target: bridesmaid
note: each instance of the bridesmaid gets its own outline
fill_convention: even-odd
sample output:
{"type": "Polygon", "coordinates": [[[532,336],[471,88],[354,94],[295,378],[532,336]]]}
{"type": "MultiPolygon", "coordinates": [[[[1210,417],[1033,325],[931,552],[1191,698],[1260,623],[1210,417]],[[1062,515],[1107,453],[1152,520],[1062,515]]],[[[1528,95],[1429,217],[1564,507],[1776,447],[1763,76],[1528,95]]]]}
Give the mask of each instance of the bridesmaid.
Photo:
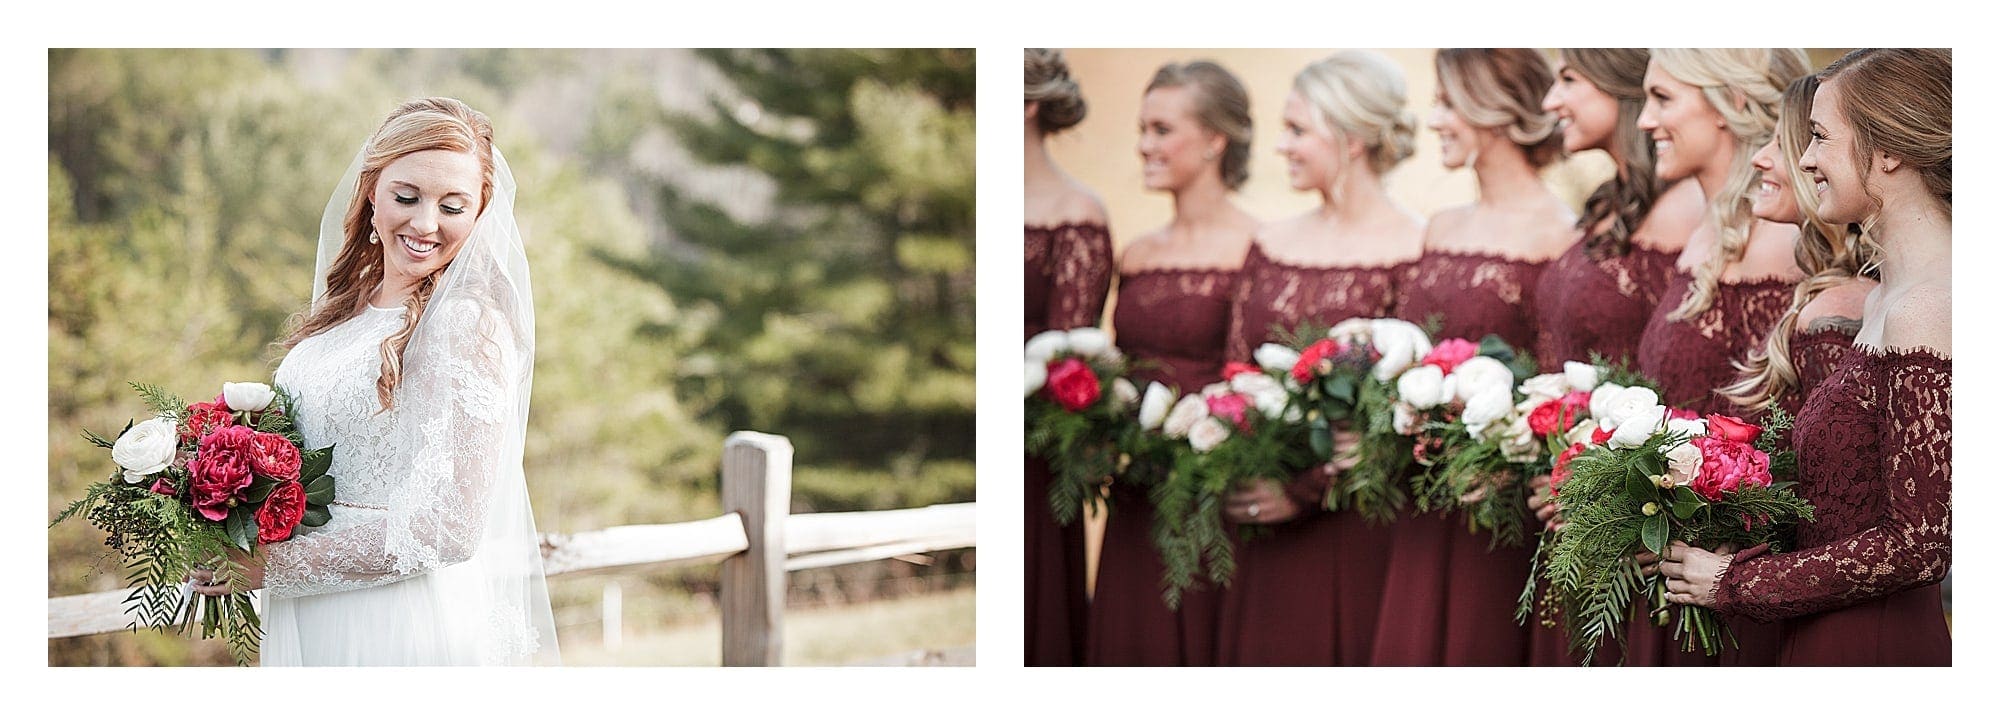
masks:
{"type": "MultiPolygon", "coordinates": [[[[1082,121],[1086,106],[1059,50],[1027,49],[1024,55],[1025,234],[1026,278],[1024,340],[1046,330],[1098,325],[1111,279],[1113,251],[1104,206],[1092,191],[1059,169],[1047,151],[1046,138],[1082,121]]],[[[1048,508],[1049,469],[1043,461],[1030,457],[1025,462],[1026,606],[1025,648],[1027,665],[1077,665],[1082,659],[1084,618],[1086,609],[1084,535],[1082,522],[1059,527],[1048,508]]]]}
{"type": "MultiPolygon", "coordinates": [[[[1576,225],[1583,237],[1543,270],[1535,291],[1538,356],[1543,371],[1559,371],[1565,361],[1588,361],[1596,354],[1615,362],[1635,360],[1643,328],[1659,300],[1676,256],[1704,212],[1700,188],[1693,180],[1664,186],[1655,173],[1654,145],[1635,123],[1645,104],[1643,84],[1650,53],[1643,49],[1562,49],[1559,54],[1556,82],[1542,106],[1558,115],[1567,153],[1598,150],[1609,154],[1616,172],[1588,197],[1576,225]]],[[[1573,665],[1577,662],[1559,628],[1532,626],[1532,665],[1573,665]]],[[[1547,503],[1547,476],[1534,479],[1529,504],[1546,527],[1557,523],[1554,504],[1547,503]]],[[[1598,664],[1617,663],[1618,648],[1600,647],[1598,664]]],[[[1648,637],[1656,628],[1634,626],[1648,637]]]]}
{"type": "MultiPolygon", "coordinates": [[[[1347,318],[1384,316],[1394,302],[1394,280],[1420,254],[1423,230],[1421,218],[1391,202],[1380,177],[1413,153],[1414,117],[1406,108],[1405,81],[1396,65],[1378,54],[1348,50],[1311,64],[1296,76],[1285,109],[1279,153],[1286,158],[1293,188],[1319,193],[1322,205],[1304,214],[1262,226],[1250,249],[1235,291],[1227,353],[1232,360],[1248,361],[1257,345],[1276,339],[1273,327],[1290,329],[1307,320],[1327,326],[1347,318]]],[[[1333,466],[1302,473],[1285,486],[1263,481],[1230,497],[1223,514],[1234,523],[1267,526],[1269,532],[1241,545],[1234,581],[1223,597],[1218,663],[1229,665],[1367,665],[1380,606],[1389,528],[1369,525],[1354,512],[1327,513],[1322,506],[1333,466]]]]}
{"type": "Polygon", "coordinates": [[[1780,665],[1951,665],[1951,637],[1942,610],[1939,584],[1951,566],[1951,56],[1949,50],[1869,49],[1850,53],[1823,71],[1811,112],[1813,139],[1799,163],[1814,179],[1820,218],[1833,223],[1862,223],[1880,247],[1880,285],[1870,294],[1855,349],[1805,401],[1796,436],[1801,494],[1817,506],[1817,520],[1799,526],[1797,551],[1779,554],[1753,548],[1729,557],[1675,543],[1660,568],[1669,578],[1670,600],[1764,620],[1786,619],[1780,665]]]}
{"type": "MultiPolygon", "coordinates": [[[[1657,172],[1665,182],[1689,178],[1700,184],[1709,203],[1709,217],[1690,237],[1677,262],[1675,274],[1641,337],[1638,368],[1660,385],[1662,402],[1701,414],[1721,413],[1744,418],[1747,412],[1719,392],[1736,376],[1734,359],[1765,339],[1786,309],[1802,274],[1792,252],[1799,232],[1795,224],[1761,220],[1751,213],[1759,172],[1751,166],[1752,156],[1772,138],[1785,85],[1808,72],[1805,53],[1796,49],[1654,49],[1646,77],[1647,105],[1638,126],[1651,134],[1658,149],[1657,172]]],[[[1771,666],[1777,658],[1778,629],[1742,620],[1731,621],[1739,646],[1712,658],[1687,651],[1658,627],[1647,627],[1632,639],[1628,664],[1771,666]]]]}
{"type": "MultiPolygon", "coordinates": [[[[1444,209],[1431,218],[1424,233],[1422,257],[1408,268],[1400,280],[1395,316],[1420,324],[1433,316],[1442,322],[1439,336],[1478,340],[1491,333],[1524,350],[1536,340],[1532,293],[1544,265],[1574,244],[1576,215],[1541,181],[1538,171],[1560,157],[1563,139],[1554,116],[1539,106],[1555,80],[1548,63],[1537,50],[1517,49],[1440,49],[1435,58],[1439,90],[1428,126],[1439,134],[1444,166],[1451,169],[1471,167],[1478,181],[1478,197],[1472,204],[1444,209]]],[[[1489,550],[1490,534],[1469,532],[1458,517],[1435,513],[1407,516],[1394,527],[1371,664],[1380,665],[1519,666],[1529,662],[1529,631],[1515,624],[1513,613],[1533,552],[1533,543],[1489,550]]]]}
{"type": "MultiPolygon", "coordinates": [[[[1170,193],[1175,204],[1172,222],[1131,242],[1123,251],[1114,324],[1117,346],[1130,358],[1152,366],[1134,376],[1135,382],[1158,381],[1188,395],[1220,379],[1229,312],[1229,294],[1258,221],[1232,203],[1229,194],[1247,180],[1252,128],[1247,92],[1235,76],[1210,61],[1161,66],[1147,87],[1141,104],[1139,149],[1146,189],[1170,193]]],[[[1178,611],[1169,610],[1160,597],[1165,568],[1152,544],[1153,505],[1143,488],[1113,483],[1090,615],[1087,665],[1212,665],[1219,593],[1213,585],[1185,592],[1178,611]]]]}

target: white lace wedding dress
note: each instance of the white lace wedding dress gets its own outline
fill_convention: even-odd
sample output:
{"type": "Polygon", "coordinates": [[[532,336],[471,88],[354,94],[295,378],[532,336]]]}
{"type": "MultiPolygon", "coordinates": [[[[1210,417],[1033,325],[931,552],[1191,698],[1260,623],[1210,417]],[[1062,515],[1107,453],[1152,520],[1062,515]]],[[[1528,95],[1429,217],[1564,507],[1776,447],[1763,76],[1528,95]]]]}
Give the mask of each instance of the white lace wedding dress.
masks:
{"type": "Polygon", "coordinates": [[[494,515],[525,514],[525,494],[502,468],[510,458],[518,467],[520,435],[512,435],[514,401],[524,386],[508,378],[522,368],[504,323],[487,320],[475,301],[456,300],[427,309],[444,338],[418,365],[407,362],[394,409],[381,412],[376,390],[382,341],[403,326],[404,308],[366,308],[360,315],[294,346],[276,372],[276,382],[296,398],[296,421],[309,449],[335,445],[330,472],[337,482],[329,523],[269,546],[262,610],[266,633],[262,649],[263,665],[443,665],[522,664],[552,655],[554,648],[534,625],[549,622],[537,554],[531,584],[511,565],[523,557],[514,546],[493,547],[494,515]]]}

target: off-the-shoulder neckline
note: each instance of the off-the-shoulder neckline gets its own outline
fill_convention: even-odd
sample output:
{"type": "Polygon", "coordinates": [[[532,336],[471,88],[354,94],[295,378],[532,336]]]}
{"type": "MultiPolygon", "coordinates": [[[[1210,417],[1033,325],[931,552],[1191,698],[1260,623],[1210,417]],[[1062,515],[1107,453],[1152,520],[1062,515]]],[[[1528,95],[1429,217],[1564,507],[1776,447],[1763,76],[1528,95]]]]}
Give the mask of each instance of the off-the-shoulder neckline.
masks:
{"type": "Polygon", "coordinates": [[[1108,226],[1103,222],[1087,220],[1073,220],[1050,225],[1023,224],[1026,232],[1041,233],[1056,233],[1068,230],[1076,230],[1095,229],[1102,232],[1108,233],[1108,226]]]}
{"type": "Polygon", "coordinates": [[[1142,276],[1152,274],[1185,274],[1208,273],[1223,274],[1240,272],[1241,267],[1207,266],[1172,266],[1147,266],[1136,269],[1119,271],[1120,278],[1142,276]]]}
{"type": "MultiPolygon", "coordinates": [[[[1266,263],[1279,266],[1303,270],[1373,272],[1401,269],[1414,264],[1421,255],[1391,263],[1369,264],[1316,264],[1279,258],[1264,251],[1259,243],[1253,241],[1249,249],[1252,253],[1262,256],[1266,263]]],[[[1246,266],[1248,261],[1246,256],[1246,266]]]]}

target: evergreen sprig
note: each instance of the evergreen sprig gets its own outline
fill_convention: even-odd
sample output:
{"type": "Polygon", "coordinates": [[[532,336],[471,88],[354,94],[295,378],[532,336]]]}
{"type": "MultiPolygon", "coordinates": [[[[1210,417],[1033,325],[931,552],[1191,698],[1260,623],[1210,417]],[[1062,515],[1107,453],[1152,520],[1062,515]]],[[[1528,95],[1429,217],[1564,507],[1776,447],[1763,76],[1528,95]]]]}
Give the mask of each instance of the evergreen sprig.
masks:
{"type": "MultiPolygon", "coordinates": [[[[1250,431],[1237,431],[1209,452],[1199,454],[1184,445],[1178,446],[1167,477],[1150,491],[1155,511],[1152,533],[1165,568],[1162,580],[1163,598],[1169,607],[1177,610],[1184,590],[1200,588],[1199,580],[1227,586],[1235,571],[1234,542],[1222,518],[1222,506],[1230,490],[1263,478],[1283,484],[1315,461],[1306,443],[1304,425],[1252,415],[1250,431]]],[[[1238,538],[1251,538],[1249,529],[1238,529],[1238,538]]]]}
{"type": "Polygon", "coordinates": [[[1388,523],[1409,500],[1403,482],[1414,462],[1412,450],[1415,440],[1394,430],[1393,407],[1397,397],[1394,385],[1364,375],[1361,379],[1352,424],[1359,438],[1351,451],[1353,466],[1341,473],[1328,493],[1326,507],[1331,511],[1351,510],[1359,513],[1372,523],[1388,523]]]}

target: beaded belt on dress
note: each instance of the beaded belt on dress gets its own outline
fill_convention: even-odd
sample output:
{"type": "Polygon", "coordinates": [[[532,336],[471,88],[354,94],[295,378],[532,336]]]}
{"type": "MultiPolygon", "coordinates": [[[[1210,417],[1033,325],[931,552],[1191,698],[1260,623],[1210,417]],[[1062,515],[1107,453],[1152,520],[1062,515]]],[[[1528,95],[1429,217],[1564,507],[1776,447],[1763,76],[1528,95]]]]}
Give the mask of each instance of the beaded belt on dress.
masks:
{"type": "Polygon", "coordinates": [[[368,504],[353,502],[342,500],[333,500],[330,505],[352,508],[363,509],[388,510],[388,507],[384,505],[368,504]]]}

